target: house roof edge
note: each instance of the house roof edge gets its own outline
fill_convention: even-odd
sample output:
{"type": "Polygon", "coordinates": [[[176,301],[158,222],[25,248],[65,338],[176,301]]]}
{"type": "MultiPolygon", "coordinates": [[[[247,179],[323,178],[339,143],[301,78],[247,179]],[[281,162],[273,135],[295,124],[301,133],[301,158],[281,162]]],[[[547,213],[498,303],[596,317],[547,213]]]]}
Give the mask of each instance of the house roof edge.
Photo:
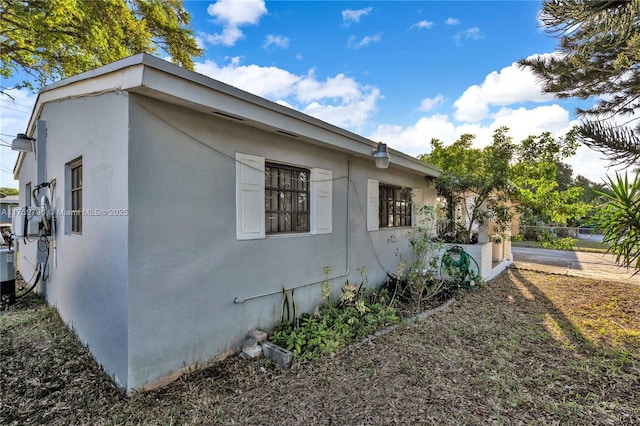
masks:
{"type": "MultiPolygon", "coordinates": [[[[376,146],[377,142],[347,130],[288,107],[284,106],[225,83],[187,69],[146,53],[140,53],[54,83],[43,88],[39,93],[27,127],[27,134],[31,137],[35,128],[35,123],[41,114],[42,108],[46,103],[72,96],[82,96],[100,91],[104,92],[122,90],[133,91],[146,87],[145,74],[146,67],[176,78],[180,78],[247,103],[327,131],[361,146],[356,150],[354,145],[354,153],[361,155],[376,146]],[[100,79],[105,81],[101,84],[92,85],[88,83],[100,79]]],[[[439,169],[405,153],[389,148],[393,164],[416,173],[423,173],[428,176],[437,177],[440,173],[439,169]]],[[[20,153],[13,170],[15,180],[19,174],[23,159],[24,153],[20,153]]]]}

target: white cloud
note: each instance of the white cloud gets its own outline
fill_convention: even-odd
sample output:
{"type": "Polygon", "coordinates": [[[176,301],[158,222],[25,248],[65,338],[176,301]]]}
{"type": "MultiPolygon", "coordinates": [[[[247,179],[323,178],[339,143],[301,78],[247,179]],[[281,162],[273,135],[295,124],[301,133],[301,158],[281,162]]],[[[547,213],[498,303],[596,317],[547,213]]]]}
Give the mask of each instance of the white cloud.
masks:
{"type": "Polygon", "coordinates": [[[331,98],[335,99],[340,98],[347,100],[355,99],[361,95],[359,84],[351,78],[347,77],[343,74],[339,74],[332,78],[328,78],[323,82],[319,81],[315,78],[313,70],[305,78],[301,80],[297,86],[297,97],[304,102],[309,102],[324,98],[331,98]]]}
{"type": "Polygon", "coordinates": [[[261,16],[267,12],[264,0],[245,0],[241,1],[231,0],[218,0],[216,3],[210,4],[207,9],[208,14],[227,24],[236,26],[248,24],[257,24],[261,16]]]}
{"type": "Polygon", "coordinates": [[[267,9],[263,0],[245,0],[241,1],[227,0],[218,0],[216,3],[210,4],[207,9],[207,13],[215,18],[215,22],[223,26],[222,33],[211,34],[201,33],[200,37],[212,44],[221,44],[227,46],[231,46],[244,37],[244,35],[239,27],[245,25],[253,25],[257,24],[261,16],[267,13],[267,9]]]}
{"type": "Polygon", "coordinates": [[[433,27],[434,26],[434,22],[425,20],[423,20],[414,24],[409,28],[410,30],[415,28],[420,29],[429,29],[433,27]]]}
{"type": "Polygon", "coordinates": [[[546,131],[557,137],[566,133],[572,125],[569,111],[556,104],[527,109],[523,107],[516,109],[512,109],[505,107],[501,108],[496,115],[491,127],[496,128],[502,126],[506,126],[511,129],[510,134],[514,139],[514,141],[520,141],[531,135],[538,135],[546,131]]]}
{"type": "Polygon", "coordinates": [[[288,48],[289,44],[289,38],[283,36],[267,35],[263,44],[263,48],[267,48],[272,45],[282,48],[288,48]]]}
{"type": "Polygon", "coordinates": [[[461,44],[462,40],[479,40],[484,38],[484,35],[478,27],[473,27],[466,30],[456,33],[453,39],[457,45],[461,44]]]}
{"type": "MultiPolygon", "coordinates": [[[[368,137],[373,140],[385,142],[393,148],[414,156],[431,151],[430,142],[432,138],[440,139],[447,145],[452,143],[463,134],[467,133],[475,135],[474,146],[478,148],[482,148],[491,144],[494,130],[502,126],[510,127],[509,134],[516,143],[531,135],[538,135],[546,131],[550,131],[553,137],[562,137],[578,122],[570,119],[569,111],[554,103],[553,105],[541,106],[530,109],[520,108],[516,109],[502,108],[491,122],[486,124],[474,123],[466,123],[458,124],[448,116],[443,114],[438,114],[422,117],[413,125],[405,126],[386,124],[379,125],[368,137]]],[[[572,166],[574,176],[581,175],[595,182],[601,182],[605,174],[614,175],[616,168],[608,169],[608,162],[603,155],[580,145],[575,156],[564,161],[572,166]]]]}
{"type": "Polygon", "coordinates": [[[369,88],[357,98],[345,101],[336,105],[328,103],[313,102],[306,106],[302,111],[305,113],[340,127],[349,128],[356,132],[361,131],[369,119],[376,111],[376,102],[381,96],[379,89],[375,88],[369,88]]]}
{"type": "Polygon", "coordinates": [[[500,110],[492,121],[486,124],[476,123],[456,123],[449,116],[442,114],[437,114],[420,118],[415,124],[407,127],[384,125],[379,126],[373,133],[372,138],[376,140],[383,138],[392,147],[412,155],[427,152],[429,148],[429,143],[432,138],[439,138],[447,145],[457,140],[463,134],[468,133],[476,135],[475,146],[480,148],[491,144],[493,131],[502,126],[506,126],[510,129],[509,134],[516,143],[531,135],[538,135],[543,132],[550,131],[554,137],[563,136],[576,122],[571,121],[569,111],[558,105],[536,107],[532,109],[521,108],[514,110],[505,107],[500,110]]]}
{"type": "Polygon", "coordinates": [[[203,63],[196,63],[196,71],[226,83],[289,107],[296,109],[335,125],[357,131],[362,129],[376,110],[376,103],[381,97],[380,91],[375,87],[362,85],[352,78],[341,74],[321,80],[317,79],[312,69],[305,75],[297,75],[276,67],[263,67],[256,65],[240,65],[240,58],[234,57],[227,65],[221,65],[209,60],[203,63]]]}
{"type": "Polygon", "coordinates": [[[370,43],[379,42],[381,39],[381,34],[376,35],[368,36],[363,37],[359,42],[355,35],[352,35],[349,39],[347,46],[353,49],[359,49],[363,47],[367,47],[370,43]]]}
{"type": "Polygon", "coordinates": [[[366,16],[373,10],[371,6],[363,9],[354,10],[348,9],[342,11],[342,18],[344,26],[348,26],[352,23],[358,23],[362,16],[366,16]]]}
{"type": "Polygon", "coordinates": [[[461,22],[457,19],[452,17],[450,17],[446,19],[445,22],[446,25],[454,26],[459,24],[461,22]]]}
{"type": "Polygon", "coordinates": [[[455,140],[455,126],[451,121],[447,115],[438,114],[428,117],[420,118],[414,125],[406,127],[386,124],[381,125],[369,136],[370,140],[386,142],[390,147],[401,151],[411,155],[416,155],[430,151],[430,142],[432,138],[440,139],[445,142],[449,143],[455,140]]]}
{"type": "Polygon", "coordinates": [[[198,33],[198,35],[195,35],[195,39],[196,43],[199,48],[204,50],[205,48],[205,39],[207,38],[207,34],[203,33],[198,33]]]}
{"type": "MultiPolygon", "coordinates": [[[[0,115],[2,118],[0,122],[1,143],[10,145],[12,141],[18,133],[25,133],[32,110],[36,99],[36,95],[32,94],[27,90],[11,89],[5,90],[6,95],[0,95],[0,115]]],[[[12,151],[10,147],[0,146],[0,176],[1,186],[18,187],[18,182],[13,180],[13,175],[12,171],[18,156],[18,152],[12,151]]]]}
{"type": "Polygon", "coordinates": [[[292,94],[297,83],[302,78],[285,70],[274,67],[264,67],[256,65],[240,65],[240,61],[238,57],[234,57],[229,64],[220,67],[215,61],[208,60],[203,63],[196,63],[195,68],[197,72],[208,76],[262,97],[273,99],[285,98],[292,94]]]}
{"type": "Polygon", "coordinates": [[[447,100],[446,99],[442,94],[438,94],[438,95],[432,98],[427,98],[423,99],[419,108],[419,110],[425,112],[429,111],[445,102],[447,100]]]}
{"type": "Polygon", "coordinates": [[[457,121],[473,122],[485,119],[490,116],[490,106],[504,106],[524,102],[545,102],[553,99],[553,95],[543,93],[534,74],[528,69],[521,69],[516,62],[509,66],[502,69],[498,72],[494,71],[487,75],[482,84],[470,86],[454,104],[455,111],[454,116],[457,121]]]}
{"type": "Polygon", "coordinates": [[[200,37],[204,38],[208,43],[216,45],[232,46],[240,39],[244,38],[244,34],[242,32],[238,27],[232,26],[224,26],[222,33],[211,34],[203,33],[200,34],[200,37]]]}

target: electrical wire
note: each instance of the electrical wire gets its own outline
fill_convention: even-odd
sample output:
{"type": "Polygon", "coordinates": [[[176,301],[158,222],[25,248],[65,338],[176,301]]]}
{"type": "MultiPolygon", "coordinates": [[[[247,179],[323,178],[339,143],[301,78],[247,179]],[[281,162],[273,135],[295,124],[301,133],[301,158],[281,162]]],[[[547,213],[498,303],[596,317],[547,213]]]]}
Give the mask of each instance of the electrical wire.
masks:
{"type": "MultiPolygon", "coordinates": [[[[375,244],[371,236],[371,232],[367,231],[366,234],[368,238],[367,239],[370,244],[371,248],[380,268],[388,275],[389,271],[385,268],[375,248],[375,244]]],[[[358,206],[363,225],[366,229],[367,224],[366,223],[366,215],[363,207],[361,202],[357,187],[354,182],[350,182],[354,185],[353,186],[356,193],[356,199],[358,203],[358,206]]]]}
{"type": "MultiPolygon", "coordinates": [[[[266,172],[249,164],[239,161],[234,156],[227,153],[210,145],[185,131],[185,130],[179,128],[174,124],[170,122],[151,110],[146,106],[130,98],[130,102],[134,103],[151,115],[182,135],[227,158],[228,158],[236,163],[241,164],[246,167],[250,168],[263,174],[266,174],[266,172]]],[[[329,179],[324,179],[312,180],[310,179],[306,182],[320,182],[335,181],[348,178],[345,176],[340,176],[329,179]]]]}
{"type": "MultiPolygon", "coordinates": [[[[179,133],[213,151],[247,167],[251,168],[261,173],[265,173],[264,171],[242,162],[238,161],[235,157],[208,144],[185,131],[177,127],[172,123],[157,114],[139,102],[137,102],[133,99],[129,99],[148,113],[179,133]]],[[[309,182],[314,182],[335,181],[343,179],[348,179],[348,185],[353,187],[356,193],[356,198],[358,205],[360,216],[366,228],[366,216],[358,193],[357,186],[350,178],[349,176],[340,176],[330,179],[316,180],[318,181],[309,180],[309,182]]],[[[370,232],[366,232],[369,242],[375,258],[378,264],[384,273],[388,275],[388,270],[383,264],[375,248],[370,232]]],[[[251,298],[243,298],[238,300],[248,300],[251,298]]]]}

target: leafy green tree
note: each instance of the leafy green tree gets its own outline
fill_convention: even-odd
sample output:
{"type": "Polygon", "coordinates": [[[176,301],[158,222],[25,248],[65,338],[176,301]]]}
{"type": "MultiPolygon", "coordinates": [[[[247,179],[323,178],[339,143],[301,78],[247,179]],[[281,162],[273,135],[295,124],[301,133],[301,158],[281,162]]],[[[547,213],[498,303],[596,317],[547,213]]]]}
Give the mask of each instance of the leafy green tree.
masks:
{"type": "Polygon", "coordinates": [[[605,192],[610,194],[608,195],[613,195],[612,191],[609,190],[603,182],[602,184],[593,182],[585,177],[580,175],[578,175],[574,180],[574,185],[583,189],[581,200],[582,201],[593,206],[598,206],[605,202],[606,202],[606,198],[599,195],[600,193],[605,192]]]}
{"type": "MultiPolygon", "coordinates": [[[[190,16],[180,0],[0,0],[0,60],[0,77],[6,79],[20,72],[26,73],[28,78],[16,86],[34,89],[52,82],[140,52],[154,53],[160,51],[170,56],[172,61],[192,70],[194,66],[192,57],[202,55],[202,50],[198,47],[192,30],[189,26],[190,16]]],[[[3,92],[7,87],[0,87],[3,92]]]]}
{"type": "Polygon", "coordinates": [[[566,224],[570,222],[574,223],[588,213],[591,207],[581,200],[583,189],[572,184],[572,176],[570,168],[563,167],[562,160],[575,154],[578,144],[572,132],[564,138],[553,138],[549,132],[545,132],[540,135],[528,137],[515,147],[515,161],[511,169],[511,179],[516,188],[516,197],[520,203],[519,209],[522,216],[522,224],[553,223],[566,224]]]}
{"type": "Polygon", "coordinates": [[[456,227],[461,228],[460,238],[462,243],[470,243],[474,225],[493,221],[503,228],[510,222],[510,213],[501,202],[508,201],[510,192],[509,170],[514,148],[506,127],[501,127],[494,132],[492,144],[482,149],[471,147],[475,136],[470,134],[465,134],[448,147],[435,138],[431,142],[432,149],[430,153],[421,155],[421,159],[442,169],[442,175],[435,180],[438,192],[447,202],[448,234],[454,238],[458,233],[456,227]],[[455,217],[457,208],[462,212],[462,218],[455,217]]]}
{"type": "Polygon", "coordinates": [[[5,195],[17,195],[19,194],[19,190],[15,188],[4,187],[0,187],[0,193],[2,193],[5,195]]]}
{"type": "MultiPolygon", "coordinates": [[[[530,68],[542,81],[544,91],[562,98],[577,97],[583,99],[597,97],[597,103],[589,109],[578,109],[578,114],[586,120],[578,128],[578,136],[584,144],[607,155],[612,163],[632,165],[640,163],[640,122],[633,127],[602,120],[617,116],[623,119],[637,112],[640,107],[640,27],[638,21],[640,14],[640,0],[616,1],[548,0],[543,2],[541,18],[548,31],[559,38],[559,55],[525,59],[518,62],[521,66],[530,68]]],[[[638,119],[623,120],[631,122],[638,119]]]]}
{"type": "Polygon", "coordinates": [[[573,186],[574,181],[573,180],[573,169],[569,164],[559,161],[556,164],[557,173],[556,171],[556,179],[558,183],[558,188],[563,191],[568,189],[569,187],[573,186]]]}
{"type": "Polygon", "coordinates": [[[612,193],[600,192],[601,196],[607,199],[608,203],[602,206],[593,219],[595,230],[603,234],[603,242],[609,245],[608,251],[616,255],[616,263],[624,267],[636,269],[636,275],[640,270],[640,174],[636,174],[633,181],[629,181],[628,176],[616,175],[615,179],[609,177],[608,187],[612,193]]]}
{"type": "MultiPolygon", "coordinates": [[[[548,30],[560,39],[560,55],[547,58],[540,57],[520,61],[520,66],[531,68],[543,82],[545,91],[561,98],[576,97],[584,99],[595,97],[599,100],[592,108],[577,111],[584,120],[577,130],[578,137],[586,145],[605,154],[613,164],[640,165],[640,124],[635,116],[640,108],[640,0],[601,0],[597,1],[577,0],[545,0],[543,4],[541,17],[548,30]],[[625,124],[617,125],[606,119],[614,117],[625,124]]],[[[610,204],[599,217],[600,228],[612,236],[609,240],[620,264],[629,266],[635,261],[636,269],[640,268],[637,258],[637,236],[640,232],[640,226],[623,206],[629,207],[638,177],[628,187],[628,177],[616,176],[616,180],[609,178],[609,187],[614,194],[608,194],[610,204]],[[620,229],[626,229],[625,233],[619,233],[620,229]]]]}

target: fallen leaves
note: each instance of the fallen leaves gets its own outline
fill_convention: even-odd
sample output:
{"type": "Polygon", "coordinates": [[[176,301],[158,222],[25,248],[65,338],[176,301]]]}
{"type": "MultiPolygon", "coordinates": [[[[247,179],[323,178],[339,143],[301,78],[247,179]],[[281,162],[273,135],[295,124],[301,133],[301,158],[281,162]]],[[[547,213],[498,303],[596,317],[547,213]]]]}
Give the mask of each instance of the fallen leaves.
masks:
{"type": "Polygon", "coordinates": [[[462,291],[450,307],[413,323],[408,322],[366,344],[348,347],[333,356],[296,364],[289,370],[282,370],[262,360],[246,362],[236,356],[183,377],[159,390],[125,396],[95,363],[89,353],[63,325],[54,310],[33,298],[27,305],[0,315],[0,424],[292,424],[484,424],[488,423],[561,424],[640,424],[640,357],[637,336],[640,331],[640,288],[627,283],[614,283],[510,269],[480,289],[462,291]]]}

